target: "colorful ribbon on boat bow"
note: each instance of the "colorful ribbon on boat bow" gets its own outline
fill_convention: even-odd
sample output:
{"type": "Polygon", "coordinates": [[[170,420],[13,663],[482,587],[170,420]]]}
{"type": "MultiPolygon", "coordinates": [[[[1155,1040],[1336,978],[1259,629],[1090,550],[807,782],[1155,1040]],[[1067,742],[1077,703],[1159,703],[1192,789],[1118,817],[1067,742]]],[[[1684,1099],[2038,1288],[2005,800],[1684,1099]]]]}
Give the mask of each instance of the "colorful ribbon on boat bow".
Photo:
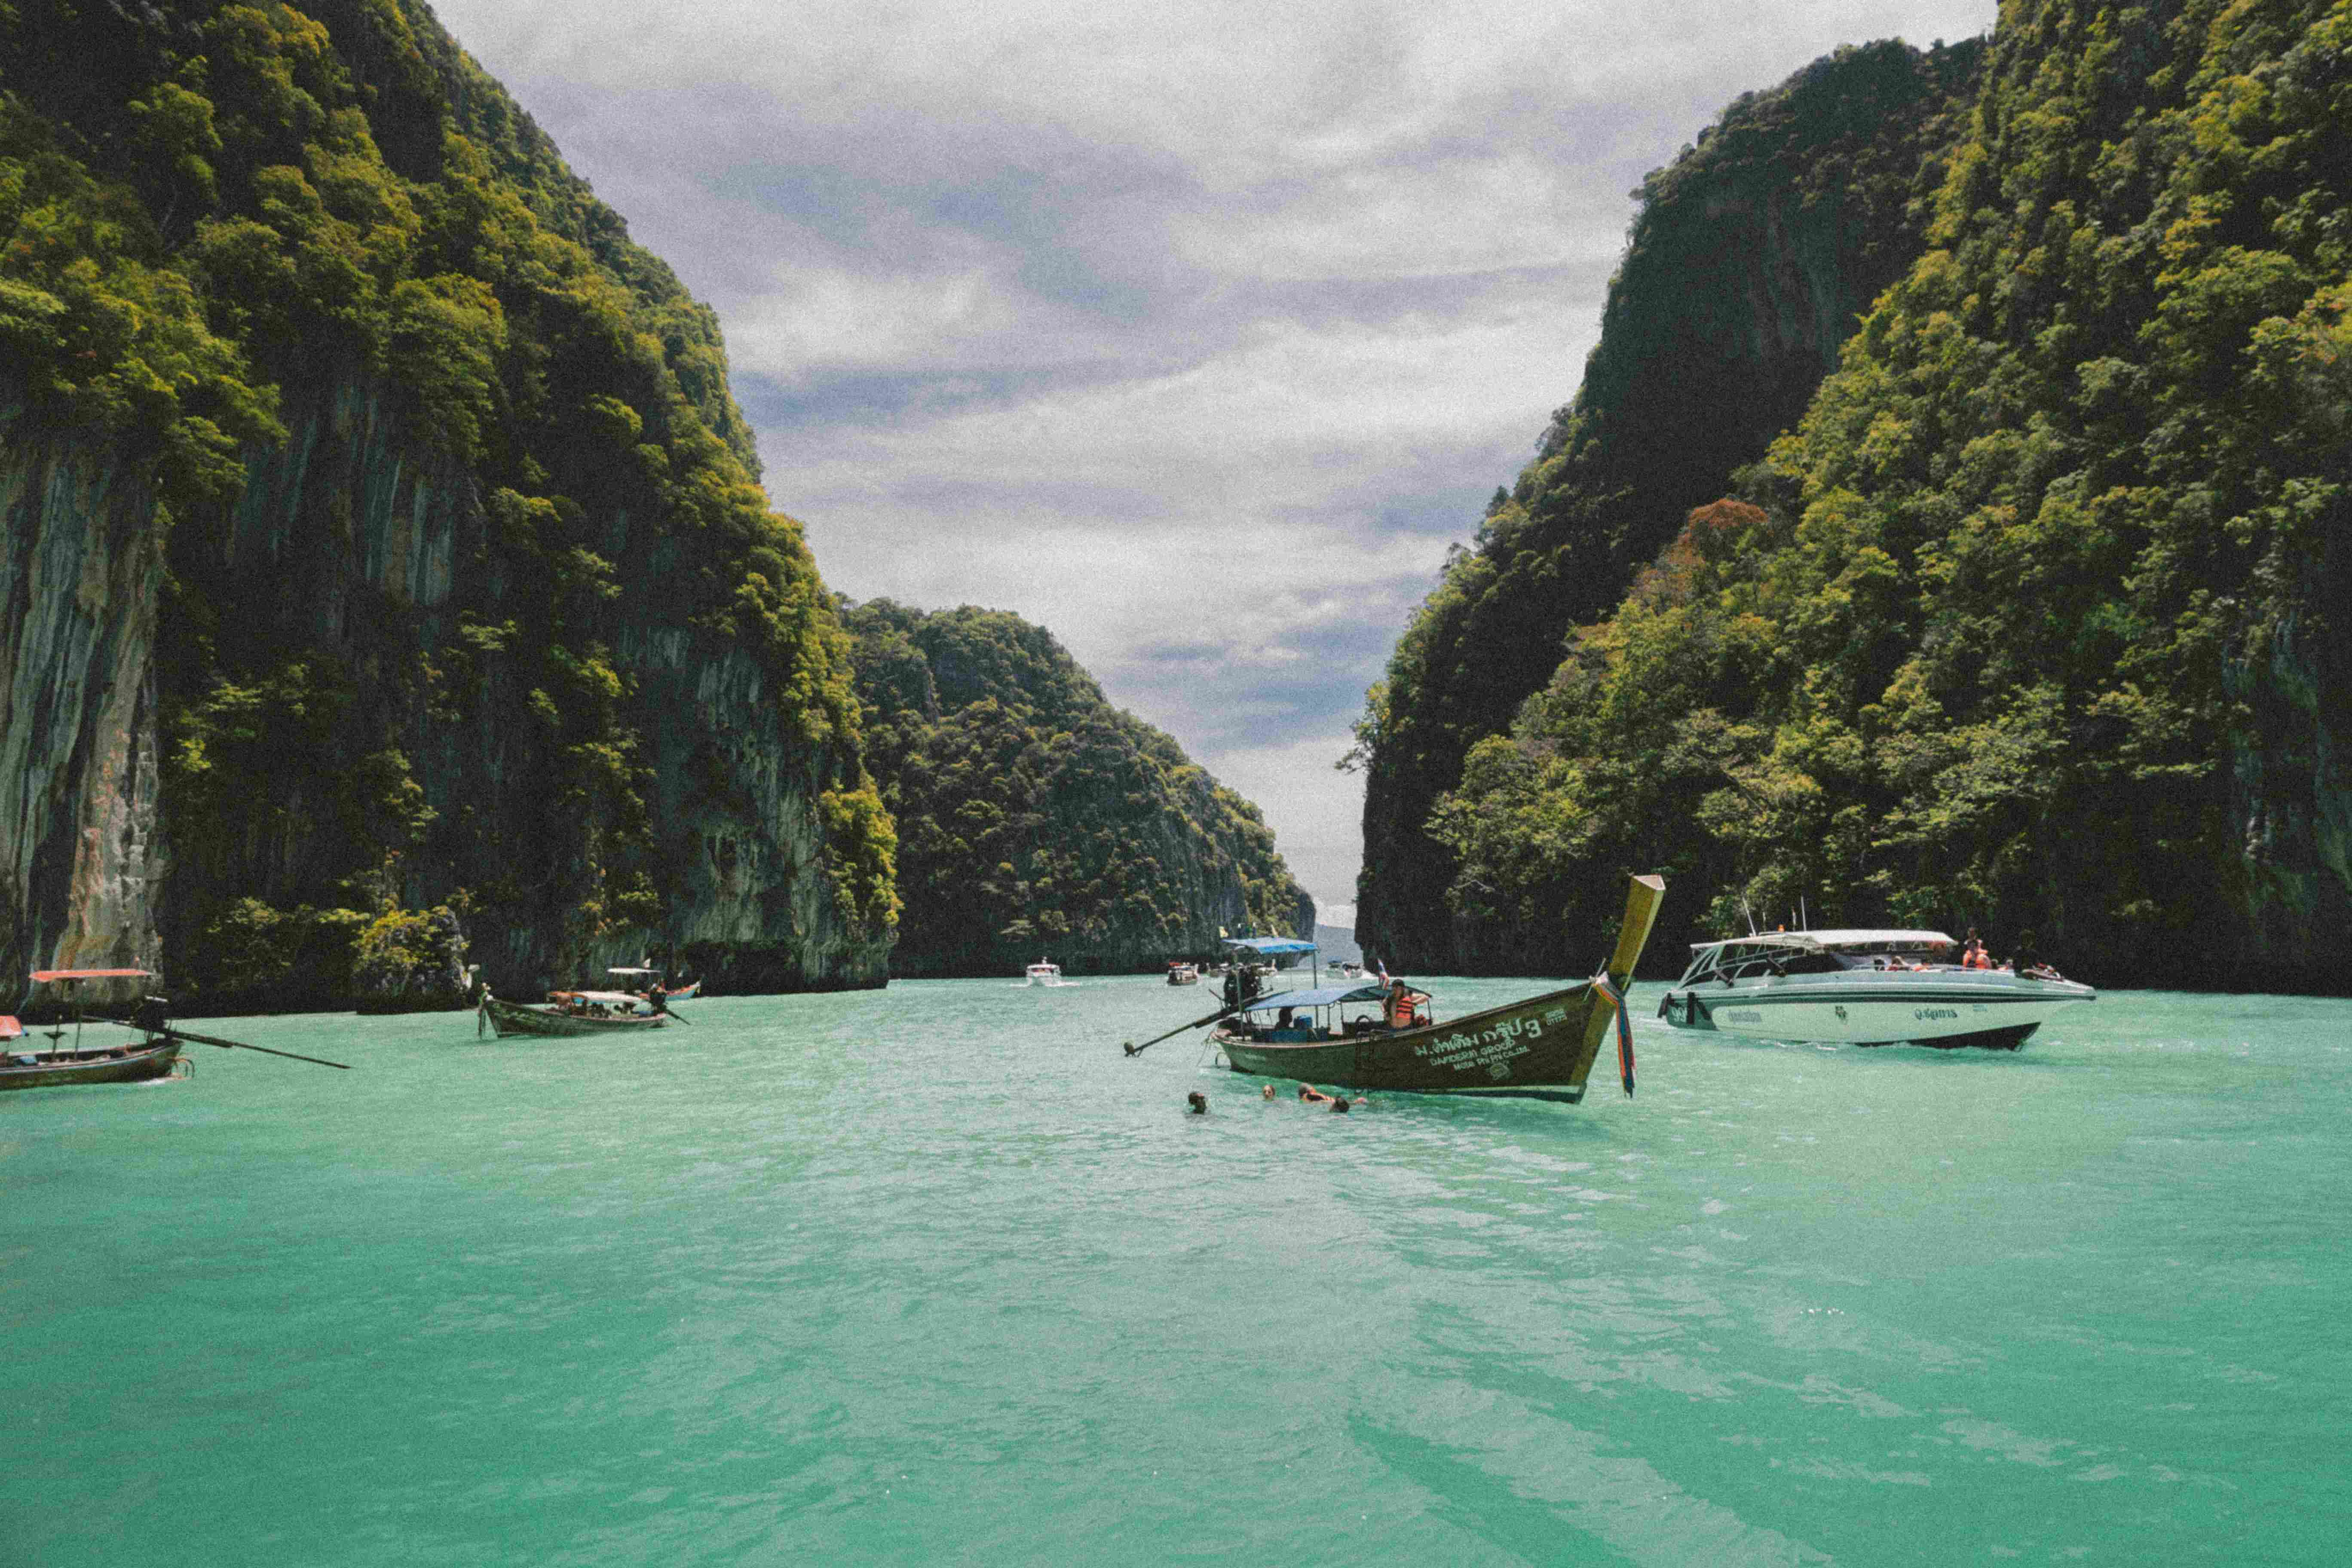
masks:
{"type": "Polygon", "coordinates": [[[1628,1014],[1621,993],[1605,972],[1592,978],[1592,986],[1612,1004],[1615,1014],[1621,1076],[1625,1093],[1630,1097],[1634,1093],[1634,1054],[1628,1014]]]}

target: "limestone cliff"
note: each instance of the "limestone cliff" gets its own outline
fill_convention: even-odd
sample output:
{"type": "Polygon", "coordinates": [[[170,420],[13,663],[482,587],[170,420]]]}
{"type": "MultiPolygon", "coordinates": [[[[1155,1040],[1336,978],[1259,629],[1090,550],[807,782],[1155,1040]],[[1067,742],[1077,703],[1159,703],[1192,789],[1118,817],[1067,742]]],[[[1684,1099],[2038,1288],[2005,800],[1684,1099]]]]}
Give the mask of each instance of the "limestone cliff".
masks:
{"type": "Polygon", "coordinates": [[[1901,274],[1923,245],[1918,201],[1932,190],[1982,46],[1973,41],[1923,52],[1892,41],[1837,50],[1772,90],[1744,95],[1672,163],[1645,178],[1626,252],[1609,289],[1600,334],[1573,401],[1556,412],[1532,462],[1494,500],[1468,548],[1457,552],[1401,640],[1358,728],[1367,786],[1357,938],[1396,965],[1467,973],[1530,962],[1519,938],[1460,921],[1447,903],[1458,864],[1427,831],[1440,797],[1456,786],[1471,746],[1508,728],[1521,703],[1552,678],[1570,628],[1605,616],[1642,565],[1675,536],[1689,509],[1726,493],[1735,470],[1759,458],[1775,435],[1794,424],[1874,295],[1901,274]]]}
{"type": "Polygon", "coordinates": [[[1046,955],[1073,973],[1155,971],[1171,958],[1213,956],[1221,934],[1311,934],[1315,905],[1290,876],[1258,811],[1192,763],[1168,735],[1110,706],[1097,685],[1047,631],[1007,613],[969,608],[927,614],[879,599],[847,610],[876,772],[898,825],[900,877],[908,905],[893,971],[908,976],[1007,975],[1046,955]]]}
{"type": "Polygon", "coordinates": [[[1608,615],[1584,626],[1507,733],[1480,739],[1426,824],[1452,859],[1446,913],[1499,952],[1516,930],[1597,921],[1607,880],[1626,868],[1664,867],[1699,934],[1802,908],[1828,925],[1979,926],[2001,955],[2034,951],[2102,984],[2342,992],[2352,987],[2334,952],[2352,912],[2352,786],[2344,760],[2352,715],[2352,61],[2341,3],[2101,5],[2011,0],[1928,204],[1918,258],[1880,296],[1792,433],[1740,479],[1738,497],[1696,510],[1608,615]]]}
{"type": "MultiPolygon", "coordinates": [[[[0,973],[20,976],[34,967],[155,968],[161,958],[151,893],[164,868],[158,836],[158,773],[152,657],[163,561],[150,522],[154,498],[138,478],[102,454],[40,439],[9,439],[0,471],[0,973]]],[[[0,427],[15,433],[22,405],[0,416],[0,427]]]]}
{"type": "Polygon", "coordinates": [[[0,641],[0,951],[10,963],[160,965],[181,995],[211,1006],[339,1005],[354,994],[353,963],[404,922],[446,934],[457,918],[493,984],[520,993],[653,954],[728,988],[881,984],[896,919],[889,824],[866,771],[845,637],[794,522],[768,510],[714,320],[565,167],[551,143],[413,0],[87,6],[18,5],[0,38],[0,489],[5,507],[0,641]]]}

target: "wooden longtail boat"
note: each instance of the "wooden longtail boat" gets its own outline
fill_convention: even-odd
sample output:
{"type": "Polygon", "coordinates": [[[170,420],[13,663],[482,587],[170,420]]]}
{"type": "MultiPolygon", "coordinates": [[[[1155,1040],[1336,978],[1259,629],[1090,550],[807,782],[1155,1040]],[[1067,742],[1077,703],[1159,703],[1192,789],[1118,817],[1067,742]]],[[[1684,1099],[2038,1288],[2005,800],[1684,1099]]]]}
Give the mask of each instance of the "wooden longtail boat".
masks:
{"type": "Polygon", "coordinates": [[[1661,878],[1633,877],[1618,940],[1601,973],[1589,981],[1446,1022],[1397,1027],[1369,1018],[1332,1027],[1312,1023],[1266,1028],[1248,1021],[1270,1013],[1307,1011],[1310,1019],[1331,1018],[1347,1004],[1376,1003],[1393,994],[1374,984],[1263,995],[1231,1016],[1211,1037],[1234,1071],[1380,1091],[1527,1098],[1580,1103],[1601,1043],[1615,1023],[1622,1085],[1629,1096],[1634,1089],[1631,1034],[1621,1000],[1654,924],[1664,890],[1661,878]]]}
{"type": "MultiPolygon", "coordinates": [[[[661,1027],[670,1021],[667,1014],[603,1016],[569,1012],[560,1005],[533,1005],[505,1001],[485,992],[478,1006],[478,1037],[486,1027],[500,1037],[514,1036],[570,1037],[638,1033],[661,1027]]],[[[574,993],[585,1000],[617,999],[633,1002],[636,999],[621,993],[574,993]]]]}
{"type": "Polygon", "coordinates": [[[16,1049],[13,1041],[0,1044],[0,1090],[90,1084],[142,1081],[169,1075],[181,1051],[181,1040],[167,1036],[162,1039],[129,1042],[121,1046],[27,1051],[16,1049]]]}
{"type": "MultiPolygon", "coordinates": [[[[0,1017],[0,1090],[149,1080],[169,1075],[180,1053],[182,1041],[152,1026],[140,1026],[140,1038],[101,1046],[84,1044],[79,1005],[72,1027],[74,1045],[58,1046],[66,1032],[63,1024],[49,1031],[50,1048],[25,1047],[23,1027],[15,1017],[0,1017]]],[[[153,977],[143,970],[36,971],[31,977],[35,984],[58,984],[69,1001],[78,1000],[79,982],[142,981],[153,977]]]]}
{"type": "MultiPolygon", "coordinates": [[[[88,1022],[135,1031],[140,1039],[109,1047],[84,1046],[81,1034],[84,1020],[79,1005],[75,1005],[74,1047],[26,1051],[10,1043],[22,1037],[23,1028],[14,1017],[0,1017],[0,1089],[147,1080],[167,1076],[181,1058],[181,1046],[191,1043],[249,1051],[349,1070],[347,1064],[180,1029],[170,1023],[165,999],[151,995],[140,1003],[129,1019],[91,1016],[88,1022]]],[[[78,1002],[77,983],[90,980],[114,981],[153,978],[148,972],[131,970],[35,972],[34,983],[62,983],[68,998],[78,1002]]],[[[65,1034],[63,1025],[47,1032],[54,1043],[65,1034]]]]}

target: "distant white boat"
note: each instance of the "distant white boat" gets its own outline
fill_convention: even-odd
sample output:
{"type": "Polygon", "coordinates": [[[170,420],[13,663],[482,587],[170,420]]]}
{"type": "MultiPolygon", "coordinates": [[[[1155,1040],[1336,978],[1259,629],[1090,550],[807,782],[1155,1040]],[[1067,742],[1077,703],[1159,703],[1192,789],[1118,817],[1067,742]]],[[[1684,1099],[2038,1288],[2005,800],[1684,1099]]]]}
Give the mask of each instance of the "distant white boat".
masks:
{"type": "Polygon", "coordinates": [[[1058,985],[1064,983],[1061,967],[1042,957],[1039,962],[1027,966],[1025,970],[1025,984],[1032,985],[1058,985]]]}

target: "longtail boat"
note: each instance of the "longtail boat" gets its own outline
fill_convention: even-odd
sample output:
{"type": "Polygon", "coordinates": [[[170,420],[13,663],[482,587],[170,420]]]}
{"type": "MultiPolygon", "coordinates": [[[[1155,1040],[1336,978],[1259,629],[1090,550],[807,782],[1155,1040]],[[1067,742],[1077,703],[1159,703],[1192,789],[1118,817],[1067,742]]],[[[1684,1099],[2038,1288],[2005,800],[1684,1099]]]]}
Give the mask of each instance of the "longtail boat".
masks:
{"type": "Polygon", "coordinates": [[[1396,981],[1269,993],[1225,1014],[1211,1038],[1234,1071],[1380,1091],[1538,1099],[1580,1103],[1601,1044],[1615,1023],[1621,1079],[1628,1096],[1635,1086],[1631,1033],[1622,999],[1656,918],[1665,887],[1657,876],[1633,877],[1615,948],[1599,974],[1573,985],[1441,1024],[1426,1011],[1427,996],[1396,981]],[[1348,1017],[1348,1007],[1377,1007],[1378,1016],[1348,1017]]]}
{"type": "MultiPolygon", "coordinates": [[[[181,1051],[180,1039],[142,1027],[137,1039],[95,1044],[85,1043],[79,1006],[72,1026],[73,1045],[60,1045],[68,1030],[61,1025],[46,1031],[52,1044],[47,1048],[24,1047],[25,1030],[14,1016],[0,1017],[0,1090],[149,1080],[169,1075],[181,1051]]],[[[152,979],[148,971],[117,970],[36,971],[31,977],[36,984],[58,984],[69,1000],[77,997],[79,982],[152,979]]]]}
{"type": "Polygon", "coordinates": [[[140,1002],[129,1019],[91,1016],[86,1022],[134,1031],[140,1038],[109,1045],[85,1045],[82,1033],[84,1022],[78,986],[80,982],[143,980],[154,977],[147,971],[121,970],[37,971],[30,976],[36,984],[58,983],[74,1007],[73,1047],[58,1047],[66,1031],[62,1024],[45,1032],[52,1041],[52,1048],[24,1050],[13,1043],[25,1036],[16,1018],[0,1016],[0,1089],[141,1081],[165,1077],[181,1064],[190,1075],[194,1068],[180,1056],[183,1044],[197,1043],[226,1049],[240,1049],[349,1070],[348,1064],[183,1030],[170,1023],[166,1000],[151,994],[140,1002]]]}
{"type": "Polygon", "coordinates": [[[570,1037],[637,1033],[662,1027],[670,1021],[668,1014],[594,1013],[572,1008],[572,1003],[608,1007],[635,1005],[641,998],[625,992],[561,992],[547,1005],[527,1005],[502,1000],[484,990],[478,1005],[478,1037],[487,1029],[500,1037],[514,1036],[570,1037]]]}

